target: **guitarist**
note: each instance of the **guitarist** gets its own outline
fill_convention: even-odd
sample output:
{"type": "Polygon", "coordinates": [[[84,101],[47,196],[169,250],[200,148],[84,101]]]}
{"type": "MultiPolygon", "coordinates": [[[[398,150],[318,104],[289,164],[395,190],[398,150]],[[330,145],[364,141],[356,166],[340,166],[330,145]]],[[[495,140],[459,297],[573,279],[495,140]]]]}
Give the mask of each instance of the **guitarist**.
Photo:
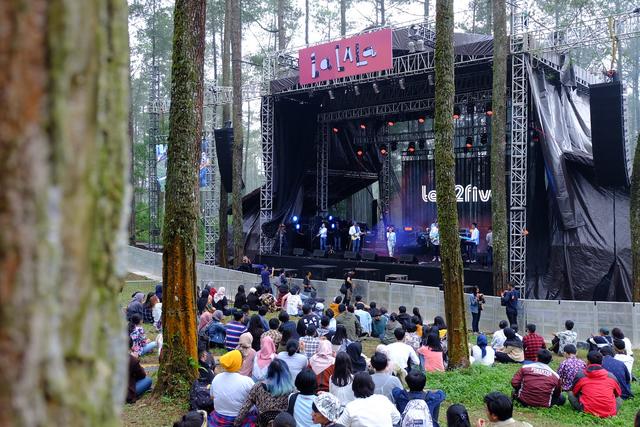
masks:
{"type": "Polygon", "coordinates": [[[362,234],[359,226],[357,222],[353,220],[353,225],[351,226],[349,230],[349,234],[352,240],[352,248],[353,252],[358,253],[360,252],[361,242],[361,236],[362,234]]]}

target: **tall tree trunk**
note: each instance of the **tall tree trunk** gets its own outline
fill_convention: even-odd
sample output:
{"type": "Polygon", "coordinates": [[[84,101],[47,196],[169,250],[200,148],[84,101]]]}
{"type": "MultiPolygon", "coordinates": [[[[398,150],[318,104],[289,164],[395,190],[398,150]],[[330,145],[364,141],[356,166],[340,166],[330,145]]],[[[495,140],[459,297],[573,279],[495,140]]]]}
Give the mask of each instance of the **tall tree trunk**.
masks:
{"type": "Polygon", "coordinates": [[[476,29],[476,14],[477,4],[477,0],[472,0],[472,33],[475,33],[476,29]]]}
{"type": "Polygon", "coordinates": [[[276,10],[277,16],[277,26],[278,34],[277,38],[278,46],[278,50],[284,50],[286,47],[286,42],[285,19],[285,0],[277,0],[277,6],[276,10]]]}
{"type": "MultiPolygon", "coordinates": [[[[234,129],[233,152],[233,186],[232,199],[233,233],[234,264],[235,268],[240,265],[243,255],[244,245],[242,199],[242,165],[243,155],[242,84],[242,57],[241,44],[242,40],[241,15],[241,0],[236,0],[232,2],[231,17],[231,35],[233,87],[233,112],[232,110],[234,129]]],[[[279,43],[281,42],[280,37],[284,35],[283,26],[279,25],[279,43]]]]}
{"type": "Polygon", "coordinates": [[[309,0],[305,0],[305,45],[309,45],[309,16],[310,12],[309,5],[309,0]]]}
{"type": "MultiPolygon", "coordinates": [[[[217,31],[217,22],[216,17],[214,14],[213,7],[211,7],[210,17],[211,37],[212,57],[213,61],[213,65],[214,77],[217,82],[218,76],[218,50],[216,37],[217,31]]],[[[214,125],[215,128],[215,122],[214,125]]]]}
{"type": "Polygon", "coordinates": [[[424,20],[428,20],[429,19],[430,11],[430,0],[424,0],[424,20]]]}
{"type": "Polygon", "coordinates": [[[165,346],[161,355],[156,394],[172,395],[185,392],[197,374],[193,361],[197,360],[196,312],[195,308],[196,290],[196,248],[198,212],[198,172],[201,149],[205,39],[206,4],[203,0],[176,0],[174,12],[174,36],[173,41],[171,99],[169,122],[168,151],[163,242],[163,308],[162,321],[165,346]]]}
{"type": "Polygon", "coordinates": [[[633,163],[630,202],[630,224],[632,248],[633,276],[633,302],[640,302],[640,132],[636,142],[634,162],[633,163]]]}
{"type": "Polygon", "coordinates": [[[385,0],[377,0],[379,1],[380,17],[380,23],[381,25],[385,25],[386,23],[386,19],[385,4],[385,0]]]}
{"type": "MultiPolygon", "coordinates": [[[[340,0],[340,33],[341,37],[345,37],[346,35],[346,29],[347,25],[346,20],[347,4],[347,0],[340,0]]],[[[329,29],[330,27],[330,21],[329,23],[329,29]]]]}
{"type": "Polygon", "coordinates": [[[134,120],[132,92],[132,76],[131,69],[129,66],[128,86],[129,100],[128,123],[128,132],[130,151],[130,157],[129,174],[131,190],[130,198],[129,227],[129,245],[135,246],[136,242],[136,223],[135,212],[136,202],[135,191],[136,185],[135,181],[134,166],[135,141],[134,132],[134,120]]]}
{"type": "Polygon", "coordinates": [[[441,238],[442,268],[446,314],[448,329],[450,367],[460,367],[469,365],[463,285],[463,269],[459,243],[457,205],[455,191],[455,161],[453,148],[454,138],[453,114],[455,89],[454,80],[453,19],[453,0],[436,0],[435,88],[435,159],[437,204],[441,238]]]}
{"type": "Polygon", "coordinates": [[[492,205],[493,255],[493,279],[494,295],[499,295],[506,287],[508,272],[507,258],[508,245],[506,205],[505,164],[506,126],[506,88],[508,39],[506,33],[506,5],[505,0],[493,0],[494,46],[493,71],[492,110],[491,173],[492,205]]]}
{"type": "MultiPolygon", "coordinates": [[[[228,263],[228,194],[223,185],[220,185],[219,210],[219,265],[222,267],[227,267],[228,263]]],[[[225,0],[224,30],[222,52],[222,85],[226,87],[231,87],[231,6],[232,0],[225,0]]],[[[222,108],[222,122],[223,126],[231,120],[231,108],[230,104],[224,104],[222,108]]]]}
{"type": "Polygon", "coordinates": [[[98,0],[83,2],[5,0],[1,3],[0,96],[4,111],[0,115],[0,316],[0,426],[73,425],[118,425],[126,387],[127,353],[118,298],[123,282],[116,265],[126,238],[128,195],[128,64],[127,3],[122,0],[98,0]]]}

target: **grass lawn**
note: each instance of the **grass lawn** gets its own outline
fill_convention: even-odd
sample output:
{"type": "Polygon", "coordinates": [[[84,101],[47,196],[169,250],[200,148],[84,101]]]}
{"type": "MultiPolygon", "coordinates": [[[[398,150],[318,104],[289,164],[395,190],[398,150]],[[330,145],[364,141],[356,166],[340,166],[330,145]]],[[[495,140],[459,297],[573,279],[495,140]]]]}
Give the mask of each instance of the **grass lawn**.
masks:
{"type": "MultiPolygon", "coordinates": [[[[511,395],[510,379],[518,369],[518,365],[497,365],[493,367],[475,366],[468,369],[441,373],[430,373],[427,377],[427,388],[443,389],[447,395],[447,399],[441,407],[440,420],[442,426],[446,426],[445,419],[446,410],[450,404],[461,403],[466,406],[473,422],[481,417],[486,417],[482,400],[486,393],[496,390],[511,395]]],[[[640,385],[635,381],[631,386],[636,398],[625,401],[618,416],[608,419],[601,419],[573,411],[568,402],[562,407],[556,407],[549,409],[514,407],[514,417],[519,420],[527,421],[537,427],[566,426],[632,426],[635,415],[640,409],[640,385]]],[[[125,405],[123,413],[123,425],[128,426],[170,426],[188,410],[188,403],[167,398],[155,399],[146,394],[135,405],[125,405]]],[[[145,293],[155,290],[154,285],[137,282],[125,284],[119,301],[124,307],[129,302],[134,291],[139,290],[145,293]]],[[[141,361],[155,381],[158,360],[156,355],[147,355],[141,361]]],[[[367,339],[362,342],[365,355],[371,356],[379,342],[377,339],[367,339]]],[[[561,358],[555,357],[550,366],[557,371],[561,358]]],[[[149,325],[144,325],[150,339],[155,338],[155,334],[149,325]]],[[[640,377],[639,363],[634,368],[634,376],[640,377]]],[[[586,354],[583,350],[578,356],[586,360],[586,354]]],[[[133,277],[128,280],[141,280],[144,278],[133,277]]],[[[640,358],[640,352],[636,351],[635,356],[640,358]]]]}

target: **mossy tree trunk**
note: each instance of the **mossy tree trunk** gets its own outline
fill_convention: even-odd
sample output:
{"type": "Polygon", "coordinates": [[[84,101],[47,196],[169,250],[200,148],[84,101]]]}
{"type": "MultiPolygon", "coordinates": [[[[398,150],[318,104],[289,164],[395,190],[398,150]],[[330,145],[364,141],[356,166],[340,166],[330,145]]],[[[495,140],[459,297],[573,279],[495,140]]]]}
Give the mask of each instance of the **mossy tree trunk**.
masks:
{"type": "Polygon", "coordinates": [[[169,122],[168,152],[163,243],[163,311],[162,316],[164,345],[160,360],[156,394],[179,395],[188,390],[192,380],[196,377],[197,357],[196,312],[195,306],[196,292],[196,243],[198,212],[198,170],[201,147],[203,92],[203,69],[204,61],[206,4],[204,0],[176,0],[174,12],[174,36],[173,41],[171,99],[169,122]]]}
{"type": "Polygon", "coordinates": [[[505,169],[506,123],[506,88],[508,39],[506,33],[506,5],[505,0],[493,0],[493,6],[494,56],[493,60],[492,121],[491,160],[492,218],[493,244],[493,280],[494,294],[499,295],[501,291],[505,289],[508,278],[508,259],[507,255],[508,245],[506,202],[505,169]]]}
{"type": "MultiPolygon", "coordinates": [[[[242,176],[243,150],[242,89],[242,52],[241,47],[242,39],[241,0],[233,0],[231,6],[231,40],[233,87],[233,107],[232,111],[234,128],[233,153],[233,188],[232,199],[234,267],[238,267],[242,260],[244,248],[242,199],[242,176]]],[[[279,28],[283,35],[283,26],[279,28]]]]}
{"type": "Polygon", "coordinates": [[[633,273],[633,302],[640,302],[640,132],[639,134],[636,143],[631,186],[630,207],[630,224],[632,251],[633,273]]]}
{"type": "MultiPolygon", "coordinates": [[[[221,181],[220,183],[219,224],[220,229],[219,234],[220,238],[219,243],[219,265],[227,268],[228,258],[228,193],[221,181]]],[[[222,57],[222,85],[226,87],[231,86],[231,4],[232,0],[225,0],[225,10],[223,36],[222,57]]],[[[230,104],[223,104],[222,111],[223,126],[231,120],[231,108],[230,104]]]]}
{"type": "Polygon", "coordinates": [[[123,282],[117,264],[127,242],[129,149],[128,140],[128,66],[127,3],[123,0],[100,0],[76,2],[55,0],[4,0],[0,5],[0,97],[3,107],[0,123],[0,426],[76,425],[118,426],[126,389],[127,355],[123,317],[117,301],[123,282]]]}
{"type": "Polygon", "coordinates": [[[469,365],[463,285],[463,271],[458,230],[458,219],[455,189],[455,161],[453,148],[454,136],[453,116],[455,88],[454,84],[453,13],[453,0],[437,0],[436,9],[435,84],[435,158],[437,205],[441,239],[442,272],[448,333],[450,368],[460,367],[469,365]]]}

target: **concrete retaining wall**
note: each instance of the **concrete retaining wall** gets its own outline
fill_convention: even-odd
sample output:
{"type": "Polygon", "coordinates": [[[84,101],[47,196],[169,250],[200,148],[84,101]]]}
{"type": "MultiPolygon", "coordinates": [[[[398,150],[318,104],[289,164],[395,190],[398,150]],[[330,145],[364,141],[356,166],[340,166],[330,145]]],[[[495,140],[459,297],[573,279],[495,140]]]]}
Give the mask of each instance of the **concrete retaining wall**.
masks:
{"type": "MultiPolygon", "coordinates": [[[[555,331],[564,330],[564,321],[571,318],[575,323],[575,329],[580,340],[584,340],[601,327],[621,327],[636,349],[640,347],[640,304],[611,302],[524,300],[519,321],[522,331],[524,323],[535,323],[539,333],[549,341],[555,331]]],[[[398,306],[418,307],[424,318],[429,320],[438,315],[444,315],[444,301],[443,292],[433,287],[419,286],[362,280],[354,280],[355,288],[354,295],[362,295],[365,301],[376,301],[379,307],[386,307],[391,311],[396,311],[398,306]]],[[[203,264],[197,264],[197,276],[200,284],[210,283],[217,288],[224,285],[228,297],[233,298],[239,285],[244,285],[247,291],[260,282],[260,276],[203,264]]],[[[162,255],[133,247],[127,247],[125,264],[129,272],[140,274],[159,281],[162,275],[162,255]]],[[[480,329],[484,331],[494,331],[500,320],[506,319],[506,315],[498,297],[486,297],[486,303],[481,316],[480,329]]],[[[342,281],[337,279],[328,279],[328,281],[313,281],[319,297],[329,300],[338,295],[342,281]]],[[[302,279],[293,279],[294,282],[302,286],[302,279]]],[[[467,310],[469,328],[471,324],[471,317],[467,310]]]]}

